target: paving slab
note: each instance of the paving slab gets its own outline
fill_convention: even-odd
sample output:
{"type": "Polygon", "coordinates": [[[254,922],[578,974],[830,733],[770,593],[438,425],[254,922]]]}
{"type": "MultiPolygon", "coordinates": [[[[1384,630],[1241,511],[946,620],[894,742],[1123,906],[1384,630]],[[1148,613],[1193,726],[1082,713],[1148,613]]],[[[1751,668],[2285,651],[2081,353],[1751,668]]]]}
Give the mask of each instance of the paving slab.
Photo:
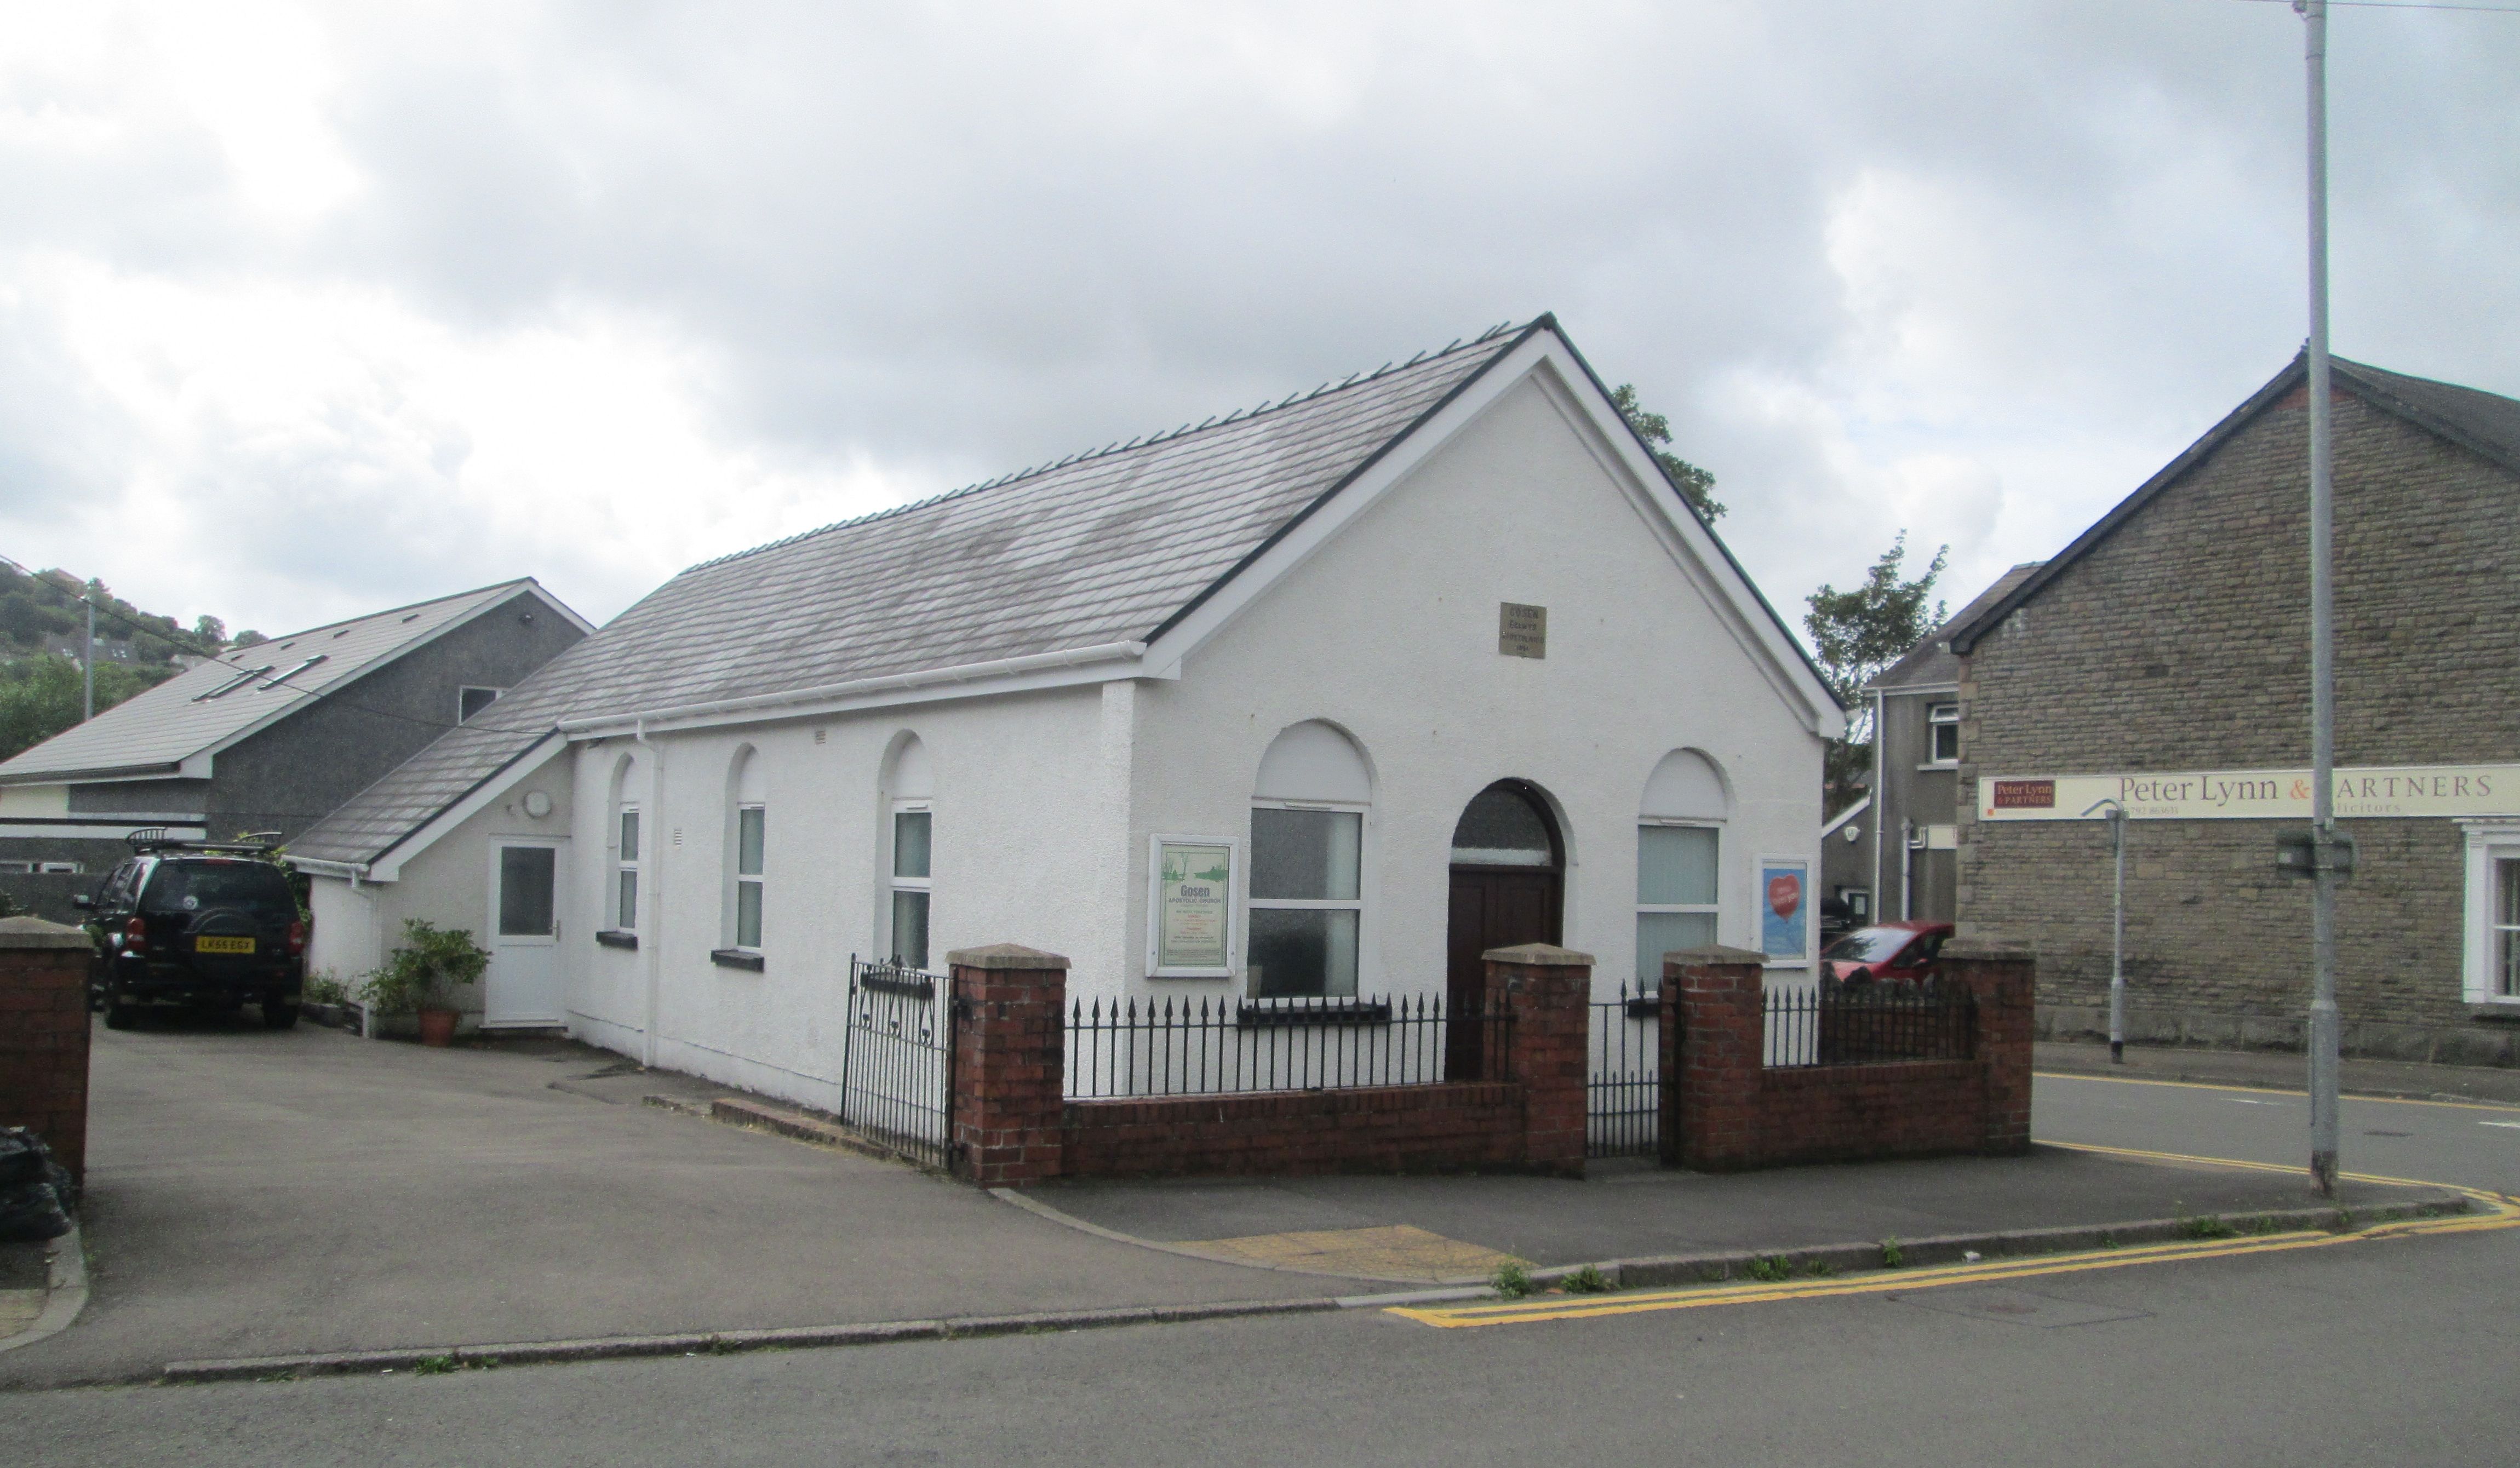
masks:
{"type": "MultiPolygon", "coordinates": [[[[1669,1170],[1642,1161],[1596,1161],[1583,1180],[1514,1177],[1340,1177],[1297,1179],[1081,1181],[1034,1186],[1023,1195],[1042,1206],[1113,1233],[1213,1255],[1225,1240],[1258,1260],[1272,1252],[1256,1236],[1412,1228],[1465,1247],[1501,1252],[1544,1268],[1627,1259],[1744,1250],[1778,1252],[1901,1238],[2093,1226],[2202,1215],[2296,1210],[2322,1205],[2300,1175],[2183,1165],[2042,1145],[2024,1157],[1941,1159],[1709,1175],[1669,1170]]],[[[2434,1192],[2351,1181],[2341,1185],[2337,1205],[2364,1208],[2434,1192]]],[[[1386,1256],[1376,1277],[1397,1278],[1386,1256]]],[[[1431,1267],[1420,1278],[1460,1277],[1431,1267]]]]}

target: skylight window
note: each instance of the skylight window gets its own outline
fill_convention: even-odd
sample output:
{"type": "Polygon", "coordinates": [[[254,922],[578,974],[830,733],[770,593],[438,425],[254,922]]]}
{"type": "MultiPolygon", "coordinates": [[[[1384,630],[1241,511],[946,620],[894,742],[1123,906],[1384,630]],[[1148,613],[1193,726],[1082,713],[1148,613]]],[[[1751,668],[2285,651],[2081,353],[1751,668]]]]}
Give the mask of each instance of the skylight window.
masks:
{"type": "Polygon", "coordinates": [[[217,698],[274,671],[273,665],[264,665],[256,668],[241,670],[229,681],[216,688],[195,696],[192,701],[204,701],[217,698]]]}
{"type": "Polygon", "coordinates": [[[261,691],[282,686],[296,675],[330,659],[328,654],[319,654],[303,661],[259,686],[261,691]]]}

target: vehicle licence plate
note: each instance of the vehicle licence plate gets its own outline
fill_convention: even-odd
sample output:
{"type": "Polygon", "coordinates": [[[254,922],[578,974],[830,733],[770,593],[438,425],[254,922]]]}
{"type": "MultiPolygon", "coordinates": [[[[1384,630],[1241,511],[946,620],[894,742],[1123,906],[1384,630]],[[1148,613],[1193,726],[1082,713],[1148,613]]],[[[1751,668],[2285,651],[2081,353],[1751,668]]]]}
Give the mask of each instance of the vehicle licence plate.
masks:
{"type": "Polygon", "coordinates": [[[212,954],[251,955],[255,950],[255,941],[252,937],[205,936],[195,939],[196,953],[212,954]]]}

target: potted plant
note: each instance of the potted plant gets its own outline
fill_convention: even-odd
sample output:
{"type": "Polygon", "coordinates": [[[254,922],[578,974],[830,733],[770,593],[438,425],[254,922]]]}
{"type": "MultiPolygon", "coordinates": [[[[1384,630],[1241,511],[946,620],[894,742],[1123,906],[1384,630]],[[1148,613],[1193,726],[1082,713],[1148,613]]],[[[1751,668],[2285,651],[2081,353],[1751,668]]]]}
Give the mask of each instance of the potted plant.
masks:
{"type": "Polygon", "coordinates": [[[408,919],[404,925],[405,944],[394,949],[383,965],[368,976],[361,997],[381,1014],[415,1013],[423,1045],[442,1047],[451,1042],[459,1013],[450,1003],[449,986],[476,983],[486,969],[491,954],[473,943],[470,930],[440,929],[425,919],[408,919]]]}

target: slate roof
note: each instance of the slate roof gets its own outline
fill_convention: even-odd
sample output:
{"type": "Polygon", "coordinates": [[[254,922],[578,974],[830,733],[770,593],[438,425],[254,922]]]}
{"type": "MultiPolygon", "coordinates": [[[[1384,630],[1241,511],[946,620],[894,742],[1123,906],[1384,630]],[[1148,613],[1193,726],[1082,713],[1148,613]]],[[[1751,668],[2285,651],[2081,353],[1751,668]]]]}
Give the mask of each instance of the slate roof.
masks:
{"type": "Polygon", "coordinates": [[[1903,657],[1866,686],[1868,690],[1889,692],[1917,688],[1950,688],[1958,683],[1960,670],[1959,658],[1950,648],[1951,630],[1962,624],[2026,581],[2043,563],[2034,561],[2014,565],[1903,657]]]}
{"type": "MultiPolygon", "coordinates": [[[[2330,356],[2332,386],[2470,451],[2516,474],[2520,474],[2520,401],[2477,389],[2404,375],[2330,356]]],[[[1954,619],[1947,641],[1963,655],[1978,640],[2210,455],[2256,417],[2307,382],[2308,362],[2304,352],[2212,429],[2115,507],[2032,576],[2001,598],[1954,619]]]]}
{"type": "Polygon", "coordinates": [[[0,764],[0,783],[48,782],[82,778],[173,773],[185,759],[217,749],[326,695],[431,637],[535,585],[528,577],[310,629],[211,658],[0,764]]]}
{"type": "Polygon", "coordinates": [[[1476,340],[1197,425],[1107,448],[690,567],[508,692],[488,714],[451,732],[293,841],[292,854],[334,863],[369,863],[554,736],[560,721],[752,696],[1154,638],[1531,334],[1555,325],[1546,316],[1517,330],[1501,326],[1476,340]]]}

